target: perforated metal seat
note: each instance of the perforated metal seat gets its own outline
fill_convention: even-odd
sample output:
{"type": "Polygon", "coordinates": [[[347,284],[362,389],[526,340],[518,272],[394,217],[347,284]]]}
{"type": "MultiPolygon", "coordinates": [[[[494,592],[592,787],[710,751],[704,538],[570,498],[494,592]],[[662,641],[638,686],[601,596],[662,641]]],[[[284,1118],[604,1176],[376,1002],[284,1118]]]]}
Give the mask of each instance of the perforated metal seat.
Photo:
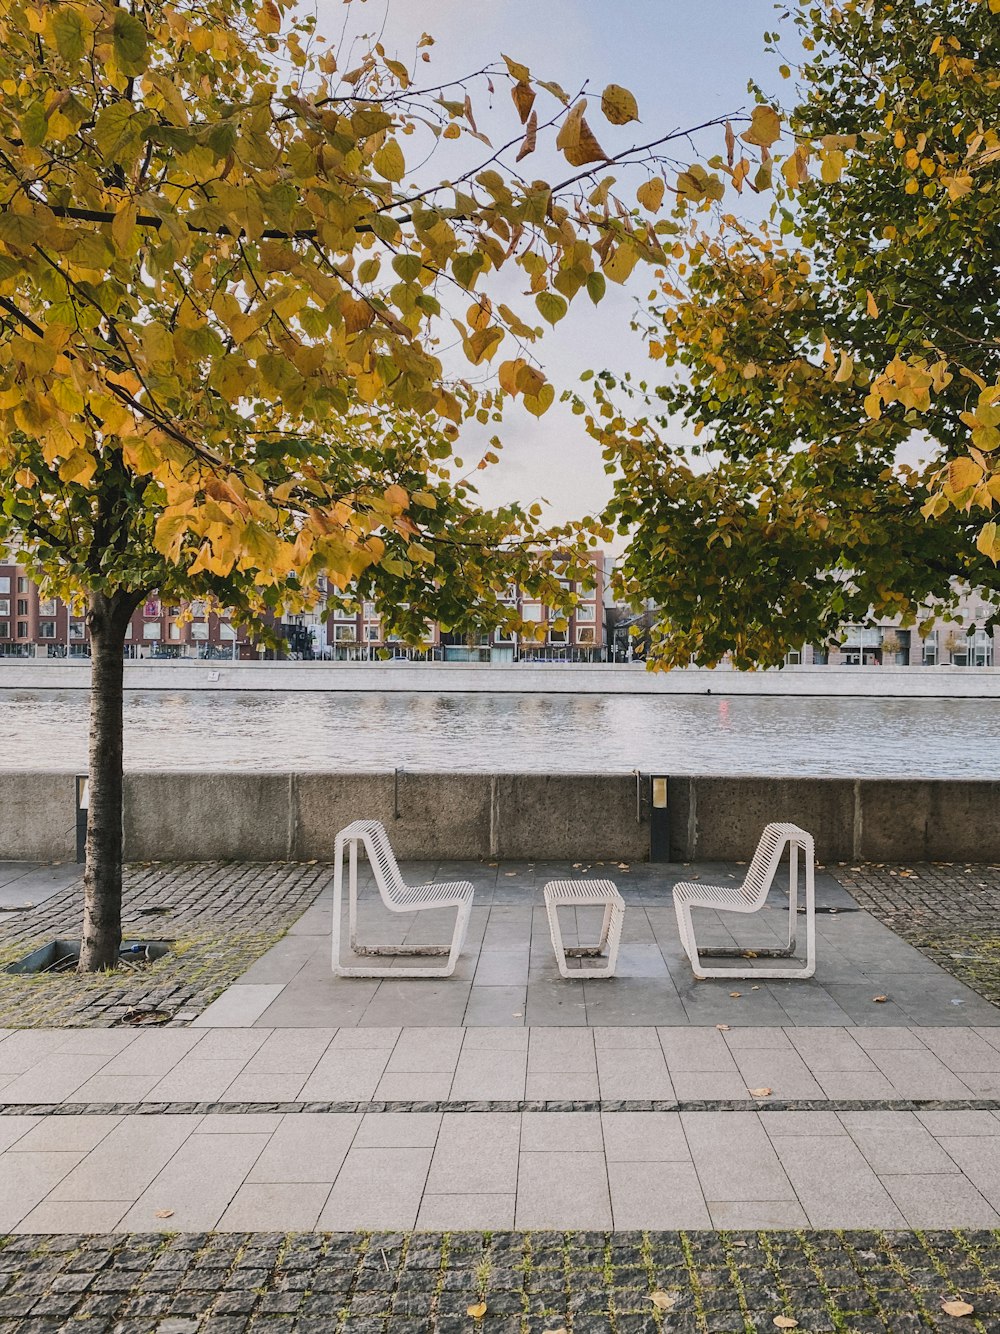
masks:
{"type": "Polygon", "coordinates": [[[739,978],[790,979],[811,977],[815,971],[815,934],[814,843],[813,836],[792,823],[773,823],[766,825],[742,886],[723,886],[698,882],[679,882],[672,891],[681,941],[697,978],[739,978]],[[803,853],[805,910],[807,937],[805,965],[791,968],[754,968],[748,967],[704,968],[700,957],[746,958],[750,950],[734,948],[707,948],[699,951],[692,922],[692,909],[696,907],[744,913],[756,912],[763,909],[787,844],[789,850],[789,902],[788,945],[783,948],[754,948],[752,954],[760,958],[792,958],[796,949],[798,894],[798,855],[803,853]]]}
{"type": "Polygon", "coordinates": [[[625,913],[625,904],[614,883],[607,880],[565,880],[548,882],[543,890],[553,947],[560,975],[568,979],[594,979],[614,976],[625,913]],[[597,946],[564,947],[558,916],[558,907],[601,906],[605,908],[600,938],[597,946]],[[606,946],[609,953],[606,966],[570,970],[565,962],[567,957],[597,957],[604,952],[606,946]]]}
{"type": "Polygon", "coordinates": [[[473,885],[466,881],[410,887],[403,879],[384,826],[379,821],[356,821],[338,832],[335,847],[332,962],[333,974],[344,977],[388,977],[425,978],[450,976],[454,971],[466,936],[474,895],[473,885]],[[392,912],[414,912],[426,909],[455,907],[457,911],[455,930],[450,945],[386,946],[360,944],[357,938],[357,873],[359,844],[365,849],[383,904],[392,912]],[[448,956],[445,964],[438,967],[397,969],[376,966],[344,965],[341,961],[341,927],[343,888],[343,862],[345,847],[349,856],[349,942],[352,953],[363,956],[423,957],[448,956]]]}

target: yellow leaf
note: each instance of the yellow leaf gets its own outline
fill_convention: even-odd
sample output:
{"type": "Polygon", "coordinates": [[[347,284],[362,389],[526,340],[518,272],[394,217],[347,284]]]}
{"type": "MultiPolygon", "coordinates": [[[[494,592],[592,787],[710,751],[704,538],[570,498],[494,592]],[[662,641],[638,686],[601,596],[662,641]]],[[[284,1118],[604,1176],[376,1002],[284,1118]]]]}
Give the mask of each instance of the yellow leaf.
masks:
{"type": "Polygon", "coordinates": [[[536,95],[530,84],[524,80],[515,84],[511,90],[511,95],[522,124],[526,122],[531,111],[536,95]]]}
{"type": "Polygon", "coordinates": [[[541,417],[554,400],[554,386],[546,381],[536,395],[525,394],[523,400],[525,408],[534,416],[541,417]]]}
{"type": "Polygon", "coordinates": [[[974,1313],[974,1307],[969,1303],[959,1299],[942,1301],[941,1309],[944,1313],[957,1318],[968,1316],[974,1313]]]}
{"type": "Polygon", "coordinates": [[[390,138],[375,154],[372,160],[372,164],[376,172],[385,179],[394,182],[401,181],[405,171],[405,159],[397,141],[390,138]]]}
{"type": "Polygon", "coordinates": [[[664,181],[658,177],[654,177],[638,187],[636,192],[637,202],[650,212],[655,213],[661,208],[665,191],[664,181]]]}
{"type": "Polygon", "coordinates": [[[272,34],[280,31],[281,23],[281,14],[274,0],[265,0],[264,4],[260,6],[255,15],[255,22],[259,31],[264,34],[272,34]]]}
{"type": "Polygon", "coordinates": [[[467,1307],[467,1315],[474,1319],[479,1320],[483,1318],[487,1311],[487,1305],[485,1301],[481,1301],[467,1307]]]}
{"type": "Polygon", "coordinates": [[[119,207],[111,224],[112,238],[116,247],[120,251],[127,251],[132,238],[138,214],[137,206],[134,200],[128,200],[119,207]]]}
{"type": "Polygon", "coordinates": [[[983,474],[982,467],[969,457],[961,457],[951,461],[948,466],[948,485],[950,489],[957,492],[979,484],[983,474]]]}
{"type": "Polygon", "coordinates": [[[875,299],[871,291],[866,288],[866,306],[867,314],[871,317],[876,319],[879,315],[879,309],[875,299]]]}
{"type": "Polygon", "coordinates": [[[503,54],[502,57],[512,78],[517,82],[525,82],[529,80],[530,76],[529,68],[525,65],[503,54]]]}
{"type": "Polygon", "coordinates": [[[833,378],[835,383],[843,383],[849,381],[853,374],[853,360],[846,351],[842,351],[839,366],[833,378]]]}
{"type": "Polygon", "coordinates": [[[780,119],[775,108],[768,105],[755,106],[751,115],[751,126],[739,136],[745,141],[753,145],[768,147],[780,137],[781,129],[780,119]]]}
{"type": "Polygon", "coordinates": [[[656,1309],[663,1311],[670,1311],[675,1308],[680,1298],[680,1293],[676,1291],[655,1290],[651,1295],[649,1299],[656,1309]]]}
{"type": "Polygon", "coordinates": [[[586,99],[581,99],[570,111],[559,131],[555,146],[563,152],[568,162],[573,166],[583,166],[591,162],[607,160],[607,156],[597,141],[584,117],[584,113],[587,105],[586,99]]]}
{"type": "Polygon", "coordinates": [[[992,521],[985,525],[978,535],[976,542],[977,549],[995,564],[1000,560],[1000,541],[998,541],[998,527],[996,522],[992,521]]]}
{"type": "Polygon", "coordinates": [[[443,138],[448,139],[458,139],[462,133],[459,127],[456,123],[452,122],[448,124],[443,132],[443,138]]]}
{"type": "Polygon", "coordinates": [[[601,101],[601,110],[611,124],[620,125],[639,119],[637,102],[633,94],[622,86],[615,84],[609,84],[604,90],[601,101]]]}
{"type": "Polygon", "coordinates": [[[623,241],[602,264],[602,270],[610,281],[618,283],[624,283],[631,273],[637,261],[638,255],[635,247],[623,241]]]}
{"type": "Polygon", "coordinates": [[[515,161],[520,161],[535,150],[537,138],[537,115],[533,110],[527,121],[525,137],[516,156],[515,161]]]}

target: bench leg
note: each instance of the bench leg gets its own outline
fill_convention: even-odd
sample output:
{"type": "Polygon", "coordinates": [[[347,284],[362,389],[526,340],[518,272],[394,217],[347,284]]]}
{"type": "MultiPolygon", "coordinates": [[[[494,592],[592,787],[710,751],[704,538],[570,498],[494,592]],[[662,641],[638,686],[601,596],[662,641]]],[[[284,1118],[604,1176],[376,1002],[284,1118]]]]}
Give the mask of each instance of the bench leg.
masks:
{"type": "Polygon", "coordinates": [[[558,913],[558,905],[546,903],[546,908],[553,948],[560,975],[569,980],[600,979],[614,976],[624,917],[624,904],[611,902],[606,905],[599,944],[595,946],[578,946],[566,947],[563,942],[558,913]],[[590,958],[602,956],[607,945],[608,951],[608,960],[605,966],[598,968],[567,969],[566,958],[590,958]]]}

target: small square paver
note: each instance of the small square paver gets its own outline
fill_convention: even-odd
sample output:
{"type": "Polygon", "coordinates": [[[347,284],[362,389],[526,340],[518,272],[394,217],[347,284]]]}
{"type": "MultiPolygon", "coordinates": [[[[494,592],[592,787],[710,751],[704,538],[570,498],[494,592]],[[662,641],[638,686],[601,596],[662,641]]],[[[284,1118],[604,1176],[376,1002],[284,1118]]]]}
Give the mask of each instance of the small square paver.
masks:
{"type": "Polygon", "coordinates": [[[301,1090],[301,1099],[308,1100],[364,1101],[372,1099],[388,1063],[390,1051],[385,1047],[353,1048],[337,1047],[336,1040],[318,1062],[301,1090]]]}
{"type": "Polygon", "coordinates": [[[673,1099],[674,1091],[662,1052],[658,1047],[617,1050],[597,1049],[598,1076],[601,1098],[606,1099],[673,1099]]]}
{"type": "Polygon", "coordinates": [[[906,1225],[902,1215],[857,1146],[846,1136],[804,1136],[774,1137],[771,1142],[812,1227],[827,1228],[897,1228],[906,1225]]]}
{"type": "Polygon", "coordinates": [[[127,1202],[121,1201],[102,1202],[98,1201],[62,1201],[45,1199],[33,1209],[13,1231],[20,1233],[58,1234],[105,1234],[113,1231],[128,1208],[127,1202]]]}
{"type": "Polygon", "coordinates": [[[233,984],[197,1018],[192,1023],[192,1028],[217,1027],[232,1028],[252,1026],[278,998],[284,988],[285,982],[267,984],[233,984]]]}
{"type": "Polygon", "coordinates": [[[240,1187],[217,1225],[218,1231],[308,1231],[314,1228],[330,1191],[328,1184],[269,1184],[247,1183],[240,1187]]]}
{"type": "Polygon", "coordinates": [[[425,1185],[432,1151],[429,1147],[379,1148],[354,1148],[350,1151],[318,1220],[320,1230],[344,1231],[356,1229],[390,1230],[414,1228],[425,1185]]]}
{"type": "Polygon", "coordinates": [[[672,1079],[675,1097],[680,1101],[747,1100],[749,1095],[746,1083],[741,1075],[735,1070],[731,1072],[673,1072],[672,1079]]]}
{"type": "Polygon", "coordinates": [[[47,1196],[82,1159],[82,1152],[48,1152],[10,1152],[0,1155],[0,1229],[11,1230],[47,1196]]]}
{"type": "Polygon", "coordinates": [[[608,1162],[690,1162],[690,1153],[678,1112],[605,1112],[601,1114],[605,1151],[608,1162]]]}
{"type": "Polygon", "coordinates": [[[446,1113],[442,1118],[427,1183],[428,1191],[435,1194],[508,1194],[516,1190],[521,1123],[520,1113],[446,1113]]]}
{"type": "Polygon", "coordinates": [[[778,1201],[713,1201],[708,1206],[711,1219],[711,1226],[718,1229],[735,1230],[795,1229],[808,1227],[808,1220],[798,1199],[778,1201]]]}
{"type": "Polygon", "coordinates": [[[474,1030],[467,1030],[467,1039],[452,1081],[450,1095],[452,1100],[484,1100],[495,1101],[522,1100],[525,1095],[527,1045],[512,1050],[501,1046],[494,1051],[468,1046],[468,1039],[474,1030]]]}
{"type": "Polygon", "coordinates": [[[613,1226],[606,1165],[603,1153],[589,1152],[562,1153],[538,1152],[521,1154],[518,1172],[515,1224],[518,1229],[604,1229],[613,1226]]]}
{"type": "Polygon", "coordinates": [[[724,1033],[714,1028],[690,1027],[660,1027],[658,1033],[669,1071],[673,1077],[679,1072],[712,1072],[733,1074],[737,1072],[735,1061],[725,1040],[724,1033]]]}
{"type": "Polygon", "coordinates": [[[884,1178],[886,1174],[928,1174],[958,1172],[956,1164],[912,1113],[903,1111],[840,1112],[840,1120],[875,1172],[884,1178]]]}
{"type": "Polygon", "coordinates": [[[523,1112],[521,1118],[520,1150],[522,1154],[526,1152],[567,1152],[578,1151],[603,1152],[604,1146],[602,1131],[601,1116],[599,1112],[545,1112],[539,1113],[523,1112]]]}
{"type": "Polygon", "coordinates": [[[530,1034],[528,1053],[528,1075],[583,1074],[596,1074],[597,1068],[592,1029],[576,1029],[533,1027],[530,1034]]]}
{"type": "Polygon", "coordinates": [[[614,1225],[618,1229],[691,1229],[706,1228],[712,1225],[701,1187],[693,1165],[688,1162],[628,1162],[608,1162],[608,1173],[614,1225]]]}
{"type": "Polygon", "coordinates": [[[597,1101],[600,1096],[600,1088],[596,1071],[592,1073],[571,1073],[549,1074],[533,1073],[529,1071],[526,1079],[525,1098],[529,1100],[554,1101],[597,1101]]]}
{"type": "Polygon", "coordinates": [[[386,1075],[439,1073],[454,1074],[462,1047],[464,1034],[461,1028],[406,1028],[401,1033],[393,1049],[385,1071],[386,1075]]]}
{"type": "Polygon", "coordinates": [[[1000,1215],[961,1172],[948,1176],[913,1173],[881,1176],[882,1183],[903,1215],[908,1226],[921,1229],[968,1228],[994,1228],[1000,1225],[1000,1215]]]}
{"type": "Polygon", "coordinates": [[[364,1114],[352,1144],[357,1147],[433,1147],[436,1143],[443,1114],[435,1112],[412,1112],[404,1113],[382,1112],[364,1114]]]}
{"type": "Polygon", "coordinates": [[[428,1194],[423,1195],[416,1222],[417,1230],[440,1232],[453,1231],[489,1231],[508,1230],[514,1228],[515,1210],[515,1194],[428,1194]]]}
{"type": "Polygon", "coordinates": [[[795,1194],[757,1114],[749,1112],[687,1112],[681,1114],[681,1121],[705,1197],[710,1202],[717,1200],[792,1200],[795,1194]]]}
{"type": "Polygon", "coordinates": [[[816,1077],[826,1097],[832,1099],[876,1101],[898,1097],[897,1092],[888,1078],[878,1070],[872,1071],[818,1071],[816,1077]]]}
{"type": "Polygon", "coordinates": [[[452,1074],[432,1073],[412,1073],[394,1074],[386,1072],[378,1083],[374,1096],[375,1101],[400,1102],[416,1101],[421,1102],[431,1102],[448,1099],[453,1079],[452,1074]]]}
{"type": "Polygon", "coordinates": [[[358,1113],[304,1113],[285,1116],[250,1169],[248,1181],[255,1184],[334,1183],[363,1119],[358,1113]]]}

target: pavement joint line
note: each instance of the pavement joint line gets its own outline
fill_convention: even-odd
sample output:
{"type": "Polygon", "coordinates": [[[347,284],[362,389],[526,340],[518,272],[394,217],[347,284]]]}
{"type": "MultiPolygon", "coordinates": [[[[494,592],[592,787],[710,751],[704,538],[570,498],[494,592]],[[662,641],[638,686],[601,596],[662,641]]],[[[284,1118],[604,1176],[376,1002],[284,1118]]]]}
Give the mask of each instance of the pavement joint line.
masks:
{"type": "Polygon", "coordinates": [[[0,1104],[0,1116],[99,1116],[308,1114],[469,1113],[664,1112],[767,1112],[966,1111],[1000,1112],[1000,1098],[933,1099],[770,1099],[643,1100],[639,1099],[527,1100],[391,1100],[321,1101],[227,1101],[6,1103],[0,1104]]]}

